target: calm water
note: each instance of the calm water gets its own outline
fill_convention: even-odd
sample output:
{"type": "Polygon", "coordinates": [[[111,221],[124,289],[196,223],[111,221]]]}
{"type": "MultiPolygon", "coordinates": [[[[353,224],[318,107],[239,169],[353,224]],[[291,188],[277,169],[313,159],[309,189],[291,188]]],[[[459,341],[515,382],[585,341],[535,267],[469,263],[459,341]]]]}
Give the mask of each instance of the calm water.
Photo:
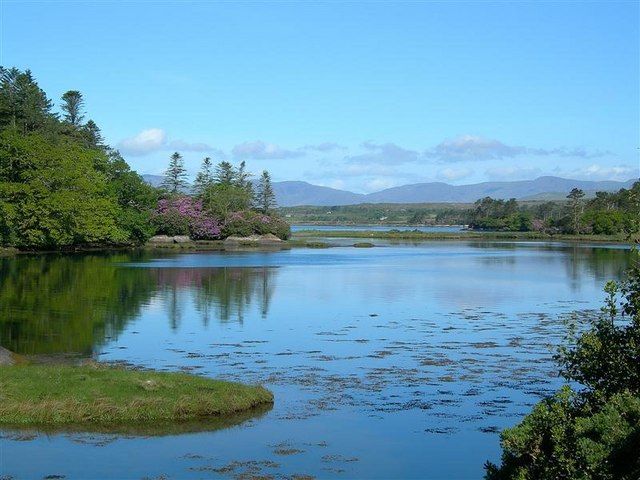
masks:
{"type": "Polygon", "coordinates": [[[462,231],[463,227],[461,226],[401,226],[379,225],[292,225],[291,228],[292,232],[307,230],[324,231],[386,231],[393,230],[406,231],[437,232],[457,232],[462,231]]]}
{"type": "Polygon", "coordinates": [[[203,375],[263,384],[275,393],[275,406],[241,423],[237,418],[218,431],[215,425],[187,425],[182,432],[130,432],[126,435],[64,432],[4,431],[0,440],[0,477],[39,478],[49,475],[84,478],[205,478],[271,475],[281,479],[307,475],[323,478],[481,478],[485,461],[499,459],[498,430],[516,423],[535,401],[559,386],[551,350],[563,333],[563,320],[571,311],[598,309],[603,297],[601,289],[606,280],[619,277],[629,262],[629,251],[620,247],[498,242],[431,242],[415,245],[390,244],[372,249],[341,247],[321,250],[301,249],[271,253],[141,254],[34,256],[0,260],[0,344],[23,354],[77,352],[164,370],[184,370],[203,375]]]}

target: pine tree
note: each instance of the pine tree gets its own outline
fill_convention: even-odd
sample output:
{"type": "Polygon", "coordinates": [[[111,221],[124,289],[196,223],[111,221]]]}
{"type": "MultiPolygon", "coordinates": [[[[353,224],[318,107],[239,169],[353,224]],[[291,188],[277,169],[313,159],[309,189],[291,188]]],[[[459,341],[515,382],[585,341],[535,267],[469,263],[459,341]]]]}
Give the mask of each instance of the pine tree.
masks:
{"type": "Polygon", "coordinates": [[[165,178],[162,184],[162,187],[169,191],[171,194],[175,194],[179,193],[187,187],[186,176],[186,170],[184,166],[184,161],[182,157],[178,152],[174,152],[171,156],[168,168],[165,172],[165,178]]]}
{"type": "Polygon", "coordinates": [[[582,213],[582,200],[585,195],[584,191],[577,188],[573,188],[566,198],[570,199],[570,205],[572,212],[572,227],[574,233],[579,233],[580,221],[580,216],[582,213]]]}
{"type": "Polygon", "coordinates": [[[256,196],[256,208],[266,215],[277,206],[276,201],[275,194],[272,187],[270,173],[265,170],[261,175],[257,189],[256,196]]]}
{"type": "Polygon", "coordinates": [[[209,186],[210,187],[213,181],[212,164],[210,157],[205,157],[202,162],[201,169],[198,173],[195,180],[194,187],[195,192],[197,196],[202,196],[209,186]]]}
{"type": "Polygon", "coordinates": [[[237,180],[238,186],[245,190],[248,194],[251,199],[254,194],[253,189],[253,185],[251,181],[252,174],[246,171],[246,165],[245,161],[242,161],[239,168],[237,172],[237,180]]]}
{"type": "Polygon", "coordinates": [[[71,90],[65,93],[62,97],[63,103],[61,107],[64,113],[64,118],[67,122],[76,127],[80,125],[84,117],[83,111],[84,101],[82,94],[79,91],[71,90]]]}
{"type": "Polygon", "coordinates": [[[0,127],[9,126],[20,129],[24,134],[44,127],[55,118],[51,111],[52,103],[47,97],[44,91],[40,88],[29,70],[22,72],[15,68],[8,69],[0,67],[0,127]]]}
{"type": "Polygon", "coordinates": [[[84,126],[82,130],[86,139],[88,146],[92,148],[104,148],[104,143],[103,145],[104,140],[100,130],[96,123],[92,120],[89,120],[84,126]]]}
{"type": "Polygon", "coordinates": [[[226,161],[221,161],[216,167],[213,179],[216,184],[225,185],[234,185],[237,180],[237,173],[235,169],[232,164],[226,161]]]}

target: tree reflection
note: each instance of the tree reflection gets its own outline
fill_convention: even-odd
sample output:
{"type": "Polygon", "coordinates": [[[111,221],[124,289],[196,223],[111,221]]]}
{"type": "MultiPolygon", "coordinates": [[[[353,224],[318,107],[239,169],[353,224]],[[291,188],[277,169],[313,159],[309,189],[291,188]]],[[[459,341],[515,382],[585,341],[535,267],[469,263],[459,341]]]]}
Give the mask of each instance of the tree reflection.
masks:
{"type": "Polygon", "coordinates": [[[156,298],[164,304],[171,329],[178,329],[190,301],[206,326],[212,320],[225,323],[232,321],[243,322],[247,311],[254,303],[264,317],[268,312],[273,293],[276,268],[147,268],[147,261],[151,259],[149,253],[121,253],[114,254],[56,255],[23,256],[0,259],[0,345],[20,354],[40,354],[73,353],[91,355],[107,342],[118,337],[127,324],[139,316],[142,308],[156,298]]]}
{"type": "Polygon", "coordinates": [[[262,316],[266,318],[272,298],[275,283],[274,279],[277,269],[272,267],[248,268],[222,267],[220,268],[164,268],[152,269],[157,283],[162,292],[169,320],[173,328],[177,328],[180,322],[180,305],[185,305],[179,292],[188,292],[193,299],[194,304],[205,326],[213,319],[224,323],[232,321],[243,322],[247,311],[255,301],[258,305],[262,316]]]}

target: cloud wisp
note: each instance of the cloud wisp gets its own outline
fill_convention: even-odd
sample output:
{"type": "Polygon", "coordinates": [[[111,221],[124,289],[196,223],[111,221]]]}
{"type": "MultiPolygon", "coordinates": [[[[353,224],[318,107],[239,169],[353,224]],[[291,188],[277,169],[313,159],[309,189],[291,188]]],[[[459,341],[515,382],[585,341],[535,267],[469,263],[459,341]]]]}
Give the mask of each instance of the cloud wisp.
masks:
{"type": "Polygon", "coordinates": [[[248,141],[235,146],[232,150],[232,154],[235,159],[242,160],[272,160],[293,158],[297,158],[303,156],[304,152],[297,150],[288,150],[277,145],[257,140],[255,141],[248,141]]]}
{"type": "Polygon", "coordinates": [[[299,149],[303,151],[308,151],[325,153],[335,151],[347,150],[347,147],[341,145],[333,142],[324,142],[319,144],[313,145],[305,145],[299,149]]]}
{"type": "Polygon", "coordinates": [[[205,143],[190,143],[179,139],[173,140],[169,140],[166,130],[158,128],[146,129],[131,137],[126,138],[119,142],[117,146],[119,150],[126,154],[134,156],[142,156],[159,151],[170,150],[202,152],[211,152],[218,156],[224,156],[223,152],[205,143]]]}
{"type": "Polygon", "coordinates": [[[556,156],[568,158],[579,158],[584,159],[601,157],[611,155],[610,151],[600,151],[590,152],[583,148],[567,148],[563,147],[550,149],[508,145],[498,140],[472,135],[461,135],[452,139],[445,140],[434,147],[424,152],[423,157],[443,163],[510,159],[521,155],[540,156],[556,156]]]}
{"type": "Polygon", "coordinates": [[[346,157],[347,163],[358,164],[400,165],[401,164],[416,162],[419,160],[419,152],[403,148],[393,143],[377,144],[369,141],[362,144],[362,146],[366,151],[360,154],[346,157]]]}

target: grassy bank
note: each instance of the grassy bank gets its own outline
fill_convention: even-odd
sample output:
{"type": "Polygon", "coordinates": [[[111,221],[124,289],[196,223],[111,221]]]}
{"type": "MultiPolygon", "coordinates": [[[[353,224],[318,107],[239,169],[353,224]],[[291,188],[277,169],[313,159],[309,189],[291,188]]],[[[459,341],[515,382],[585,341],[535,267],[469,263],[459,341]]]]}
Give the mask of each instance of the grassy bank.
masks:
{"type": "Polygon", "coordinates": [[[0,425],[57,425],[87,423],[94,424],[109,424],[131,422],[183,421],[238,413],[273,402],[273,395],[262,387],[215,380],[186,374],[142,371],[98,365],[94,366],[28,365],[0,367],[0,425]]]}
{"type": "Polygon", "coordinates": [[[385,231],[336,231],[302,230],[294,233],[294,239],[300,241],[306,238],[342,238],[373,239],[420,240],[535,240],[558,241],[589,242],[620,243],[637,243],[638,240],[629,239],[626,235],[573,235],[559,234],[553,235],[536,232],[490,232],[476,231],[442,232],[402,231],[395,230],[385,231]]]}

